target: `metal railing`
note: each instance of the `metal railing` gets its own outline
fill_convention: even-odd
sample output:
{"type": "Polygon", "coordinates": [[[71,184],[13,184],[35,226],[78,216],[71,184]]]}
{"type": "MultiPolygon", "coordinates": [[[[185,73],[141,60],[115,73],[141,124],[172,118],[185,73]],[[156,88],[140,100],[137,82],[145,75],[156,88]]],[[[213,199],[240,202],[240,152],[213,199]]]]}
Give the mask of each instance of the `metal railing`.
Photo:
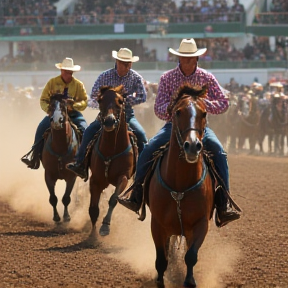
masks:
{"type": "Polygon", "coordinates": [[[287,25],[288,23],[288,12],[267,12],[265,13],[260,13],[255,15],[255,19],[254,20],[253,25],[287,25]]]}
{"type": "Polygon", "coordinates": [[[242,23],[245,18],[245,13],[236,13],[227,12],[223,13],[209,13],[205,14],[201,13],[191,13],[183,14],[177,13],[168,15],[144,14],[110,14],[96,15],[92,13],[80,15],[60,16],[53,17],[51,16],[8,16],[0,17],[0,26],[11,27],[56,25],[95,25],[99,24],[134,23],[159,24],[180,23],[216,23],[237,22],[242,23]]]}
{"type": "MultiPolygon", "coordinates": [[[[207,62],[199,60],[199,66],[206,69],[262,69],[277,68],[281,68],[288,69],[288,61],[223,61],[211,61],[207,62]]],[[[36,62],[32,63],[2,63],[0,66],[0,72],[11,71],[41,71],[54,70],[55,63],[39,63],[36,62]]],[[[133,69],[138,70],[156,70],[165,71],[174,68],[177,64],[174,62],[138,62],[133,64],[133,69]]],[[[91,71],[103,71],[110,68],[114,66],[114,62],[108,62],[88,63],[82,62],[81,64],[82,70],[91,71]]]]}

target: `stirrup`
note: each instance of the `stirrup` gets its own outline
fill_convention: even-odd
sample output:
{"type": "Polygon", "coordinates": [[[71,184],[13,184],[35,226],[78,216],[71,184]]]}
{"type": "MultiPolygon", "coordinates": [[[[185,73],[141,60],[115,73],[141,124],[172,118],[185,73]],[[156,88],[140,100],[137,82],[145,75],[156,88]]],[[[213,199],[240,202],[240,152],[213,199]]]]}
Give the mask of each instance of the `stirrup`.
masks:
{"type": "Polygon", "coordinates": [[[215,215],[215,223],[218,228],[224,227],[225,226],[229,223],[236,220],[240,219],[241,215],[241,214],[236,211],[231,209],[230,211],[223,211],[219,209],[220,208],[216,208],[215,215]],[[222,218],[224,219],[219,219],[222,217],[219,217],[220,212],[221,211],[228,214],[222,218]],[[219,212],[218,209],[220,210],[219,212]],[[229,214],[230,212],[230,216],[229,214]]]}
{"type": "Polygon", "coordinates": [[[35,170],[39,168],[40,166],[40,161],[39,157],[36,156],[35,153],[34,149],[31,150],[25,155],[21,158],[21,161],[28,166],[26,167],[28,168],[35,169],[35,170]],[[31,159],[29,159],[29,155],[32,153],[31,159]]]}

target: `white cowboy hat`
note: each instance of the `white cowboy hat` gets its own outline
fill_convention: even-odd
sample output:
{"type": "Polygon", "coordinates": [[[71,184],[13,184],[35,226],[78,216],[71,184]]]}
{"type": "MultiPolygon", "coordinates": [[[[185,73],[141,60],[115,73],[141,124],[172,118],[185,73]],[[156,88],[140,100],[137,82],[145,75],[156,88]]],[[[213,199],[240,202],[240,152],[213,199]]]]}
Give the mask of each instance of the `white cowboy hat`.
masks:
{"type": "Polygon", "coordinates": [[[62,62],[63,63],[57,63],[55,64],[56,68],[65,70],[74,71],[74,72],[76,71],[80,71],[81,67],[78,65],[74,65],[74,62],[72,58],[70,58],[66,57],[62,62]]]}
{"type": "Polygon", "coordinates": [[[126,62],[135,62],[139,61],[139,57],[137,56],[133,56],[131,50],[127,48],[121,48],[118,52],[116,51],[112,51],[112,57],[121,61],[126,62]]]}
{"type": "Polygon", "coordinates": [[[190,39],[183,39],[180,44],[179,49],[175,50],[171,48],[169,48],[169,52],[175,55],[185,57],[195,57],[203,55],[207,50],[207,48],[198,49],[195,40],[192,38],[188,38],[190,39]]]}

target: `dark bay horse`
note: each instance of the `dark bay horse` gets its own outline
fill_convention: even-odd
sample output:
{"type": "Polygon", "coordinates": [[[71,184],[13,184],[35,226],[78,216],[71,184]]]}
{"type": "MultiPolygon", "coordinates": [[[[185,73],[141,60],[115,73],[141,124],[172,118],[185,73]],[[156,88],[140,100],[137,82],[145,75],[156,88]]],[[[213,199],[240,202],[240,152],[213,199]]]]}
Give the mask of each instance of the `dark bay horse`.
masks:
{"type": "Polygon", "coordinates": [[[258,97],[251,95],[247,93],[244,97],[240,98],[238,104],[239,104],[238,109],[238,126],[235,127],[238,131],[238,149],[241,150],[243,149],[246,138],[249,142],[249,149],[251,154],[255,153],[255,146],[258,141],[259,137],[259,130],[260,118],[261,114],[259,108],[258,101],[258,97]]]}
{"type": "Polygon", "coordinates": [[[56,207],[58,200],[55,194],[55,185],[58,179],[65,180],[66,182],[66,188],[62,200],[64,207],[64,212],[63,219],[65,222],[70,221],[70,216],[68,210],[68,206],[71,200],[70,195],[74,186],[76,178],[76,175],[65,168],[66,164],[73,160],[79,146],[79,140],[77,136],[77,132],[73,128],[67,112],[67,101],[70,101],[65,94],[56,94],[51,97],[48,113],[50,118],[50,132],[46,132],[41,160],[45,171],[45,181],[50,194],[49,202],[53,207],[53,221],[58,222],[61,220],[56,207]]]}
{"type": "Polygon", "coordinates": [[[116,187],[115,191],[109,200],[109,208],[107,213],[103,220],[99,233],[103,236],[110,234],[110,223],[113,211],[117,203],[117,196],[122,193],[127,185],[129,180],[135,172],[136,163],[138,155],[138,152],[135,141],[131,141],[130,135],[132,134],[128,129],[125,117],[124,89],[122,85],[115,88],[108,86],[101,87],[97,97],[100,111],[99,118],[101,125],[101,132],[92,149],[90,161],[90,169],[92,174],[90,178],[90,191],[91,197],[89,209],[89,213],[92,225],[91,236],[95,236],[95,225],[99,215],[99,202],[102,191],[110,184],[116,187]]]}
{"type": "Polygon", "coordinates": [[[265,136],[268,136],[268,153],[274,153],[283,157],[284,153],[285,138],[288,134],[288,101],[287,96],[281,96],[277,93],[275,98],[275,96],[272,97],[270,105],[266,107],[262,113],[260,118],[259,137],[259,141],[260,151],[263,152],[263,144],[265,136]]]}
{"type": "Polygon", "coordinates": [[[214,206],[214,190],[213,182],[206,165],[204,161],[202,140],[206,123],[206,111],[204,101],[206,94],[206,87],[200,90],[196,90],[188,84],[186,84],[180,87],[169,107],[172,117],[172,130],[169,147],[159,159],[151,179],[150,184],[145,183],[144,187],[146,202],[150,209],[151,213],[151,225],[152,235],[156,250],[156,269],[158,273],[157,282],[158,287],[164,287],[164,282],[163,277],[168,265],[169,245],[170,237],[174,235],[180,235],[186,238],[187,249],[185,260],[187,271],[184,283],[184,287],[196,287],[196,283],[193,275],[193,268],[197,261],[198,251],[205,239],[209,225],[209,220],[212,218],[214,206]]]}

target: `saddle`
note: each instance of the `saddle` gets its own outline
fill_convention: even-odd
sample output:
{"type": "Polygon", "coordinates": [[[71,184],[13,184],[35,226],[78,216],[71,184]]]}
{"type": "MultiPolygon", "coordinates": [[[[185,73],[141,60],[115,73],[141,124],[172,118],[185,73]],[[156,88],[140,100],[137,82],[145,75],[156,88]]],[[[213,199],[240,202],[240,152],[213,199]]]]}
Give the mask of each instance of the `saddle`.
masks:
{"type": "MultiPolygon", "coordinates": [[[[169,141],[166,144],[162,146],[155,152],[154,151],[153,157],[151,161],[152,164],[146,174],[143,186],[143,194],[142,203],[140,209],[140,216],[137,220],[144,221],[146,217],[146,203],[149,203],[149,199],[148,194],[150,181],[153,175],[157,165],[158,161],[160,161],[164,154],[168,149],[169,145],[169,141]]],[[[211,156],[207,151],[203,151],[204,159],[205,163],[207,166],[212,179],[215,193],[215,197],[218,197],[217,192],[221,190],[221,189],[225,192],[231,207],[239,212],[243,212],[239,206],[233,199],[229,192],[226,188],[223,180],[218,173],[215,167],[214,162],[211,156]]],[[[215,216],[215,223],[218,228],[220,223],[217,223],[217,219],[215,216]]]]}
{"type": "MultiPolygon", "coordinates": [[[[42,152],[44,147],[44,143],[45,143],[50,133],[51,129],[50,126],[45,132],[42,137],[42,139],[38,142],[34,144],[30,151],[21,158],[21,161],[26,164],[29,168],[34,169],[38,169],[40,166],[40,162],[42,159],[42,152]]],[[[70,121],[71,126],[74,131],[78,141],[80,144],[83,136],[83,132],[77,128],[77,127],[74,123],[70,121]]]]}

